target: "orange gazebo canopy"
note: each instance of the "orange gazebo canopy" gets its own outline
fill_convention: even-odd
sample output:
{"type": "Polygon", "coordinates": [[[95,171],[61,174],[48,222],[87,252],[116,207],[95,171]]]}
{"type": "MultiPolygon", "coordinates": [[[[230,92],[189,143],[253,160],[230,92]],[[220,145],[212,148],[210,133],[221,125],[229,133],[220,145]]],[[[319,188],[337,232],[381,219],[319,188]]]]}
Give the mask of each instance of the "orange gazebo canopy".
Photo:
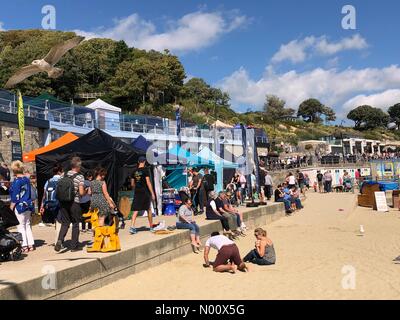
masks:
{"type": "Polygon", "coordinates": [[[47,152],[58,148],[76,140],[78,137],[72,133],[68,132],[57,140],[54,141],[49,144],[48,145],[37,149],[23,154],[23,162],[31,162],[35,161],[36,154],[37,155],[42,154],[47,152]]]}

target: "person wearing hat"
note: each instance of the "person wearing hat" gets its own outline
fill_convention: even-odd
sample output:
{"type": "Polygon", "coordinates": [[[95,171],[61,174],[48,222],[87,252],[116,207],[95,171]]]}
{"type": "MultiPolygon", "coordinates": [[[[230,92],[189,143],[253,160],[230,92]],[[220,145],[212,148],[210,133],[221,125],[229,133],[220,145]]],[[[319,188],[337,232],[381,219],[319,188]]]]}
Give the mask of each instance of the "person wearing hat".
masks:
{"type": "Polygon", "coordinates": [[[132,188],[134,191],[134,199],[132,205],[132,209],[133,213],[131,222],[131,226],[129,230],[130,234],[136,234],[135,222],[139,211],[147,211],[147,214],[150,227],[150,231],[152,231],[152,220],[151,201],[155,201],[155,196],[151,182],[150,177],[150,173],[149,168],[145,167],[146,162],[146,158],[144,156],[140,156],[138,160],[138,167],[134,171],[132,175],[131,184],[132,188]]]}

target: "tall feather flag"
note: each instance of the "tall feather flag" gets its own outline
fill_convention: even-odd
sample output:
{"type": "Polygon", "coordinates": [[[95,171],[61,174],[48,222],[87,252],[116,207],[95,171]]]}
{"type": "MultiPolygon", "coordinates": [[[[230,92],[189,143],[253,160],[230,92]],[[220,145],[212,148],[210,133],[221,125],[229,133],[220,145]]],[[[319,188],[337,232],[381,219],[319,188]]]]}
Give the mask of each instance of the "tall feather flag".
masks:
{"type": "Polygon", "coordinates": [[[18,122],[20,139],[21,149],[23,153],[24,149],[24,112],[23,101],[22,96],[20,91],[18,90],[17,94],[18,98],[18,109],[17,113],[18,117],[18,122]]]}

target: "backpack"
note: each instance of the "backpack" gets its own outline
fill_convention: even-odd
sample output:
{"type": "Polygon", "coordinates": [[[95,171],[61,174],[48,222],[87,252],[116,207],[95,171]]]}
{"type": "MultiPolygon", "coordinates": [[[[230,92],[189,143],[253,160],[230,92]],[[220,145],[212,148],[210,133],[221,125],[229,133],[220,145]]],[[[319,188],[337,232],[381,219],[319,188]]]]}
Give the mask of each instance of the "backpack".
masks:
{"type": "Polygon", "coordinates": [[[75,173],[75,174],[71,176],[65,175],[58,181],[56,188],[56,198],[61,202],[73,202],[75,198],[75,190],[74,179],[78,174],[79,173],[75,173]]]}
{"type": "Polygon", "coordinates": [[[14,189],[18,190],[18,194],[14,197],[16,197],[16,203],[15,210],[19,213],[23,213],[27,211],[34,211],[34,206],[33,202],[31,198],[31,186],[29,180],[25,178],[26,179],[22,178],[22,179],[15,180],[12,186],[12,189],[14,189]]]}
{"type": "Polygon", "coordinates": [[[50,210],[58,208],[59,202],[57,199],[56,192],[57,185],[58,183],[59,182],[52,178],[47,181],[47,186],[45,190],[44,200],[44,204],[46,208],[50,209],[50,210]]]}

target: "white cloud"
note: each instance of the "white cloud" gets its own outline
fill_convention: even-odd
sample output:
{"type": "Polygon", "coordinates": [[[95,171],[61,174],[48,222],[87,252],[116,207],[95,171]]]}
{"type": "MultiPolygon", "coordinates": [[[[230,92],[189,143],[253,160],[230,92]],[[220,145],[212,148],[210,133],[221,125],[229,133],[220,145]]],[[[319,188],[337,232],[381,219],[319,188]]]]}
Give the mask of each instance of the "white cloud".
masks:
{"type": "Polygon", "coordinates": [[[305,61],[307,57],[307,52],[305,51],[315,43],[316,38],[312,36],[299,40],[294,40],[286,44],[281,46],[278,52],[272,57],[271,62],[278,63],[287,60],[291,61],[293,63],[297,63],[305,61]]]}
{"type": "Polygon", "coordinates": [[[316,54],[321,55],[333,55],[346,50],[361,50],[368,47],[367,41],[358,34],[351,37],[344,38],[337,42],[329,42],[326,36],[317,37],[311,36],[298,40],[294,40],[286,44],[282,45],[277,53],[275,53],[271,60],[272,63],[278,63],[287,60],[293,63],[298,63],[302,62],[316,54]]]}
{"type": "Polygon", "coordinates": [[[136,13],[124,18],[115,20],[112,28],[102,28],[92,31],[75,30],[75,32],[88,38],[109,38],[117,40],[124,40],[128,45],[147,50],[152,49],[160,51],[167,49],[176,52],[185,52],[200,49],[209,46],[217,40],[224,34],[231,32],[242,26],[248,21],[247,17],[236,12],[228,16],[218,12],[208,12],[198,11],[184,16],[174,23],[164,32],[157,32],[157,29],[153,22],[144,20],[136,13]]]}
{"type": "Polygon", "coordinates": [[[400,67],[394,65],[382,69],[374,68],[369,68],[357,70],[349,68],[342,71],[335,69],[329,69],[317,68],[310,71],[299,73],[293,70],[285,73],[276,73],[271,66],[267,67],[265,74],[259,80],[253,80],[245,69],[241,68],[218,83],[219,87],[231,95],[233,107],[237,108],[244,105],[256,107],[260,109],[264,103],[266,94],[274,94],[286,100],[289,107],[297,108],[302,101],[309,98],[316,98],[325,104],[334,108],[340,117],[344,111],[342,104],[356,96],[355,95],[368,93],[372,94],[400,87],[400,67]]]}
{"type": "Polygon", "coordinates": [[[386,110],[391,106],[395,104],[400,103],[400,89],[391,89],[380,93],[368,95],[358,95],[353,98],[349,100],[343,105],[343,109],[350,110],[359,106],[364,105],[369,105],[380,108],[386,110]]]}
{"type": "Polygon", "coordinates": [[[4,24],[4,23],[0,21],[0,31],[5,31],[5,29],[3,28],[4,24]]]}
{"type": "Polygon", "coordinates": [[[320,38],[317,42],[315,46],[316,51],[322,54],[328,55],[332,55],[342,51],[349,50],[360,50],[364,49],[368,47],[367,41],[358,34],[357,34],[350,38],[344,38],[338,42],[329,43],[325,37],[320,38]]]}

